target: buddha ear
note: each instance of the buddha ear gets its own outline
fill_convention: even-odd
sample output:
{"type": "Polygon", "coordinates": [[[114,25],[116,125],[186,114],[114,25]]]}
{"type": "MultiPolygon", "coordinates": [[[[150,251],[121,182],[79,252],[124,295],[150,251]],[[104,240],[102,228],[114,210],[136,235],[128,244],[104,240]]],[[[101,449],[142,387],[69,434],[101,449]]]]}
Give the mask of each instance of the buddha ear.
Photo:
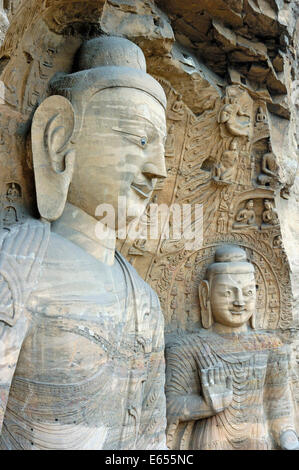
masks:
{"type": "Polygon", "coordinates": [[[199,300],[201,312],[201,318],[202,326],[207,329],[211,327],[213,322],[210,301],[210,293],[209,282],[205,280],[202,280],[199,286],[199,300]]]}
{"type": "Polygon", "coordinates": [[[253,313],[249,320],[251,328],[254,329],[256,329],[256,318],[255,313],[253,313]]]}
{"type": "Polygon", "coordinates": [[[75,123],[75,114],[72,104],[65,98],[58,95],[47,97],[36,110],[33,119],[31,132],[33,167],[34,169],[38,209],[41,216],[49,221],[54,221],[60,217],[64,209],[73,172],[75,157],[75,150],[71,148],[71,138],[73,134],[75,123]]]}

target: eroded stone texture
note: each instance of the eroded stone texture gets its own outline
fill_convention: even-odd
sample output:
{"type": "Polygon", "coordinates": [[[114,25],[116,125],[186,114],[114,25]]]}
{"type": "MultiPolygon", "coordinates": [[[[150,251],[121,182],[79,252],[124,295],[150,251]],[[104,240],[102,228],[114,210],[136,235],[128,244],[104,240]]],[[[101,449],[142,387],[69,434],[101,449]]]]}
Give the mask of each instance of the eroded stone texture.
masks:
{"type": "MultiPolygon", "coordinates": [[[[145,58],[140,48],[128,40],[114,37],[102,37],[83,43],[77,57],[77,71],[70,74],[60,74],[49,82],[50,95],[35,109],[31,130],[31,155],[27,154],[29,163],[34,170],[36,198],[40,221],[25,215],[23,220],[18,220],[22,187],[15,180],[8,183],[5,197],[7,202],[2,221],[0,258],[1,284],[1,423],[0,448],[6,449],[165,449],[164,342],[163,318],[157,296],[120,254],[115,254],[115,233],[112,226],[105,240],[97,235],[102,224],[94,217],[99,203],[111,204],[117,211],[118,196],[123,196],[134,220],[142,214],[153,189],[152,179],[166,177],[163,145],[166,135],[165,114],[166,100],[162,87],[146,71],[145,58]]],[[[118,230],[129,221],[116,221],[118,230]]]]}
{"type": "Polygon", "coordinates": [[[289,355],[287,349],[275,335],[262,332],[255,332],[255,310],[256,290],[253,265],[247,262],[245,252],[234,246],[222,246],[216,250],[215,262],[208,267],[205,279],[200,284],[199,293],[203,330],[197,333],[174,336],[168,344],[166,352],[167,368],[167,380],[166,384],[168,427],[168,445],[173,449],[224,450],[265,450],[273,448],[294,449],[299,447],[296,435],[292,398],[288,374],[289,366],[289,355]]]}
{"type": "MultiPolygon", "coordinates": [[[[270,365],[278,350],[282,352],[282,369],[286,371],[287,359],[284,352],[289,342],[293,348],[292,367],[289,377],[277,377],[285,391],[290,381],[295,402],[299,403],[298,348],[296,343],[299,314],[298,309],[298,151],[298,5],[295,1],[271,0],[203,0],[197,1],[167,0],[147,1],[115,0],[57,0],[53,1],[17,0],[6,3],[7,15],[11,24],[2,47],[1,62],[4,101],[1,107],[1,226],[5,229],[18,222],[23,225],[28,216],[37,218],[32,162],[42,171],[45,156],[36,150],[43,140],[37,138],[34,160],[28,132],[34,111],[49,95],[49,83],[57,71],[67,74],[72,71],[76,53],[83,41],[105,34],[123,36],[140,46],[145,55],[148,72],[160,82],[167,96],[166,178],[162,168],[150,201],[157,203],[191,204],[193,215],[203,219],[203,246],[189,250],[185,239],[164,239],[161,233],[157,239],[118,240],[117,244],[120,251],[159,295],[165,320],[166,339],[169,344],[179,334],[200,336],[202,308],[198,296],[198,286],[219,245],[229,243],[242,247],[255,269],[256,291],[255,330],[250,336],[250,358],[266,372],[264,359],[268,356],[270,365]],[[203,215],[195,214],[196,203],[203,206],[203,215]],[[259,339],[270,347],[256,347],[255,338],[259,339]],[[259,330],[268,330],[266,336],[259,330]]],[[[68,169],[64,167],[58,154],[54,165],[57,171],[69,170],[54,185],[49,199],[55,200],[57,191],[64,193],[71,175],[72,157],[70,153],[68,169]]],[[[150,207],[145,199],[140,210],[147,208],[139,221],[144,233],[150,228],[150,207]]],[[[72,125],[73,111],[59,96],[58,102],[52,99],[52,109],[63,109],[72,125]]],[[[47,311],[55,292],[48,298],[42,289],[37,291],[37,304],[45,298],[44,307],[47,311]]],[[[260,434],[249,430],[244,418],[241,433],[249,441],[260,434]]],[[[218,436],[213,442],[204,436],[200,443],[221,448],[224,441],[218,436]]],[[[266,435],[263,445],[271,447],[284,444],[266,435]]],[[[60,268],[60,259],[50,251],[45,258],[60,268]]],[[[170,444],[192,449],[196,445],[187,438],[185,443],[170,444]]],[[[71,206],[64,216],[69,223],[73,214],[71,206]]],[[[57,227],[64,238],[67,230],[63,224],[57,227]]],[[[265,383],[262,376],[257,388],[260,394],[265,383]]],[[[80,201],[86,210],[86,195],[83,191],[80,201]]],[[[70,198],[76,198],[77,194],[70,183],[70,198]]],[[[43,279],[49,284],[49,273],[46,268],[43,279]]],[[[47,111],[41,107],[39,124],[47,111]]],[[[253,365],[244,369],[250,374],[256,369],[253,365]]],[[[128,413],[133,423],[136,413],[132,410],[128,413]]],[[[68,132],[64,135],[57,135],[61,145],[68,132]]],[[[96,251],[85,239],[84,246],[96,251]]],[[[273,408],[282,408],[278,399],[273,408]]],[[[124,261],[126,273],[132,269],[124,261]]],[[[78,389],[76,396],[83,398],[83,393],[78,389]]],[[[244,347],[236,353],[243,357],[244,347]]],[[[86,277],[93,269],[87,267],[86,277]]],[[[105,434],[101,427],[100,440],[105,434]]],[[[72,241],[77,238],[72,230],[72,241]]],[[[84,338],[90,334],[84,329],[84,338]]],[[[57,275],[50,279],[57,282],[57,275]]],[[[30,367],[24,362],[24,370],[30,367]]]]}

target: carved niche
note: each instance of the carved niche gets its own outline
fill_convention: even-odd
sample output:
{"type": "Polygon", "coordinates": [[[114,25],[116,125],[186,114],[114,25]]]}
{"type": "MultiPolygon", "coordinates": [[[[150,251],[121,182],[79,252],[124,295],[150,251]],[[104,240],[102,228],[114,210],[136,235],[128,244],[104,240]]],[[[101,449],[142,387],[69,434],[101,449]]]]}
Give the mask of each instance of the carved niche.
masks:
{"type": "MultiPolygon", "coordinates": [[[[269,152],[270,133],[266,107],[242,86],[227,86],[224,95],[215,100],[214,106],[195,116],[185,104],[183,113],[181,107],[178,116],[174,116],[174,108],[181,95],[169,83],[160,78],[168,99],[167,121],[171,151],[166,152],[166,161],[168,176],[163,187],[154,192],[155,202],[162,204],[191,204],[192,216],[196,217],[195,206],[200,204],[202,208],[202,246],[193,250],[186,250],[186,241],[164,236],[162,226],[159,240],[146,240],[146,250],[139,250],[139,254],[130,251],[132,240],[119,241],[119,248],[152,287],[158,293],[165,319],[166,348],[177,338],[198,333],[202,328],[200,316],[201,308],[198,295],[198,286],[203,279],[207,268],[213,261],[217,247],[225,243],[237,245],[245,251],[247,258],[255,268],[256,296],[255,327],[257,331],[266,330],[274,332],[287,342],[291,342],[293,325],[292,298],[289,263],[282,243],[281,231],[275,205],[281,186],[279,182],[279,168],[275,155],[271,153],[271,160],[277,171],[276,183],[262,184],[259,178],[263,171],[263,156],[269,152]]],[[[168,431],[168,445],[173,449],[178,448],[176,441],[171,440],[171,427],[168,431]]],[[[292,381],[295,395],[298,388],[298,381],[294,373],[292,381]]],[[[194,448],[188,439],[180,448],[194,448]]]]}
{"type": "Polygon", "coordinates": [[[288,262],[281,241],[281,232],[275,209],[275,188],[257,185],[257,177],[259,173],[257,148],[265,149],[270,135],[266,117],[256,123],[256,116],[261,110],[260,101],[255,102],[245,89],[239,86],[228,86],[224,96],[216,101],[214,107],[205,111],[197,117],[184,105],[184,114],[179,106],[178,116],[174,119],[174,111],[180,96],[167,81],[160,79],[168,98],[168,127],[175,150],[170,157],[165,155],[168,175],[163,188],[155,191],[153,198],[160,204],[189,203],[194,208],[195,204],[203,204],[203,246],[194,252],[186,250],[184,240],[170,239],[146,240],[146,250],[132,253],[132,240],[119,241],[119,249],[158,293],[165,316],[167,333],[179,330],[192,330],[200,325],[197,286],[207,266],[212,260],[216,246],[224,242],[235,243],[245,248],[249,258],[256,268],[258,289],[258,324],[260,328],[289,328],[292,324],[291,293],[288,262]],[[233,171],[229,177],[221,179],[221,169],[227,157],[232,157],[233,171]],[[249,203],[253,223],[237,222],[238,214],[245,211],[249,203]],[[225,113],[228,105],[233,118],[227,121],[221,114],[225,113]],[[269,206],[268,211],[273,213],[265,223],[265,204],[269,206]],[[229,131],[227,122],[233,123],[229,131]],[[215,167],[218,171],[220,178],[216,176],[215,167]]]}

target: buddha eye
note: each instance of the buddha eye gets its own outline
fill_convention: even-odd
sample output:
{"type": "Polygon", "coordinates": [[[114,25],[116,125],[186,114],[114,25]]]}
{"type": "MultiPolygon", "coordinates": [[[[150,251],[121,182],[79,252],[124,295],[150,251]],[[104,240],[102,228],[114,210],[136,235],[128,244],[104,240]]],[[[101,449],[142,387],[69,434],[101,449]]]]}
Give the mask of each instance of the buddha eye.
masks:
{"type": "Polygon", "coordinates": [[[254,295],[253,294],[253,291],[252,290],[248,290],[245,295],[250,296],[254,295]]]}
{"type": "Polygon", "coordinates": [[[128,129],[127,130],[123,128],[114,127],[111,129],[119,133],[127,140],[135,144],[144,149],[147,146],[148,142],[148,137],[144,135],[142,137],[141,135],[136,133],[136,134],[132,131],[128,129]]]}
{"type": "Polygon", "coordinates": [[[141,136],[140,143],[140,144],[143,148],[146,147],[146,146],[148,142],[148,141],[147,137],[143,136],[142,138],[141,136]]]}
{"type": "Polygon", "coordinates": [[[225,291],[224,295],[227,297],[229,297],[231,295],[231,291],[230,290],[226,290],[228,291],[225,291]]]}

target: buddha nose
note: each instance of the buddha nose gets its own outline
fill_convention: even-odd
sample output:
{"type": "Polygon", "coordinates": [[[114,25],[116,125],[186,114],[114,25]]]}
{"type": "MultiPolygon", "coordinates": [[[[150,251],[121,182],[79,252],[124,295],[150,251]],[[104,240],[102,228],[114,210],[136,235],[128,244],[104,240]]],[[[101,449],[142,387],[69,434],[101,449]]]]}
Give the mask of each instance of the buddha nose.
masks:
{"type": "Polygon", "coordinates": [[[165,163],[164,155],[163,153],[163,157],[156,160],[157,161],[148,162],[143,166],[142,173],[151,179],[156,178],[165,178],[167,177],[167,173],[165,163]]]}
{"type": "Polygon", "coordinates": [[[233,300],[233,305],[236,307],[244,307],[245,305],[244,298],[241,290],[238,289],[236,293],[236,297],[234,301],[233,300]]]}

